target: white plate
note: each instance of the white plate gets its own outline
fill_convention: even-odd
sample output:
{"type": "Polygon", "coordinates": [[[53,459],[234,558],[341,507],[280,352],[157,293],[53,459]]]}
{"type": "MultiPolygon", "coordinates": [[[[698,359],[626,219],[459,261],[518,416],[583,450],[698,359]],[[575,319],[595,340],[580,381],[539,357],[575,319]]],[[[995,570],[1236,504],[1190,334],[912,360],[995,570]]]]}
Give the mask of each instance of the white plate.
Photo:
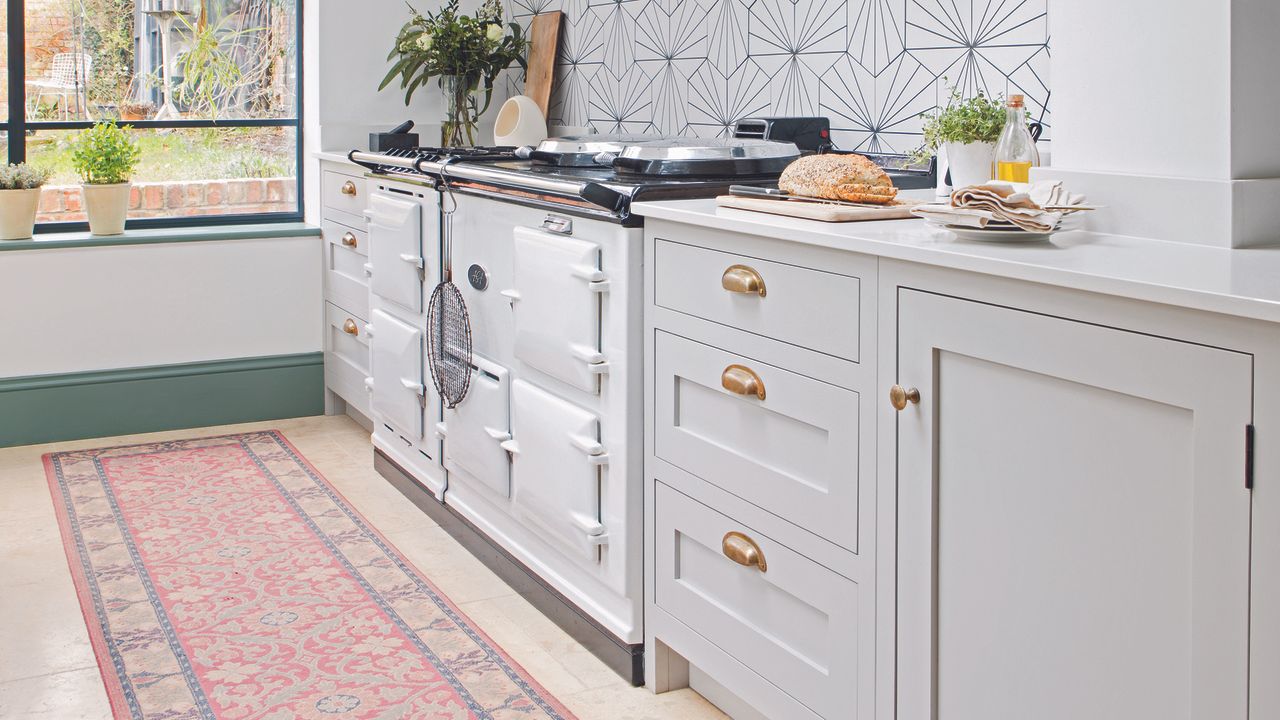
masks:
{"type": "Polygon", "coordinates": [[[954,234],[961,239],[985,242],[1014,243],[1022,243],[1042,241],[1051,237],[1057,230],[1042,233],[1025,231],[1020,229],[982,229],[960,226],[944,225],[940,227],[954,234]]]}
{"type": "Polygon", "coordinates": [[[990,223],[984,228],[979,228],[941,223],[926,218],[926,224],[953,233],[959,238],[967,240],[984,242],[1019,243],[1045,241],[1055,233],[1078,229],[1081,225],[1078,216],[1070,216],[1062,219],[1054,230],[1046,232],[1033,232],[1024,230],[1013,224],[996,222],[990,223]]]}

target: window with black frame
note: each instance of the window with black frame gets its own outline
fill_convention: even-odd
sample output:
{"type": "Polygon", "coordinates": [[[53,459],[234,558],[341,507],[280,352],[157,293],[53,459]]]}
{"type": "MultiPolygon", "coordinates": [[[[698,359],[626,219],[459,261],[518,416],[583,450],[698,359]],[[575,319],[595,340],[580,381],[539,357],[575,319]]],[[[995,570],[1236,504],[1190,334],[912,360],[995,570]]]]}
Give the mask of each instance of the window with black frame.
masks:
{"type": "Polygon", "coordinates": [[[9,37],[0,47],[2,143],[11,162],[25,162],[52,172],[40,198],[39,231],[84,229],[85,215],[71,153],[75,134],[101,120],[113,120],[128,126],[142,153],[133,177],[128,215],[130,227],[186,225],[300,219],[300,0],[0,0],[6,5],[2,28],[9,37]]]}

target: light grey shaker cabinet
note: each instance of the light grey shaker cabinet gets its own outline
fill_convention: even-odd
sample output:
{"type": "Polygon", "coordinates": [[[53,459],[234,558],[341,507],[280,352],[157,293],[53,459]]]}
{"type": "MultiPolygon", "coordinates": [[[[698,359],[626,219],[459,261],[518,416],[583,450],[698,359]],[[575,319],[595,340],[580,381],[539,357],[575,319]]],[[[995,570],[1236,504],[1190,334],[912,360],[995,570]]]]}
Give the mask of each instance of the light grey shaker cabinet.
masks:
{"type": "Polygon", "coordinates": [[[650,641],[648,674],[657,690],[689,684],[739,719],[874,718],[875,624],[874,565],[875,411],[875,260],[870,257],[803,247],[707,229],[655,222],[646,226],[647,345],[646,506],[648,532],[646,633],[650,641]]]}
{"type": "Polygon", "coordinates": [[[828,720],[1123,719],[1240,720],[1273,715],[1280,702],[1273,680],[1280,665],[1280,575],[1273,569],[1280,541],[1272,485],[1252,488],[1254,474],[1274,472],[1252,444],[1280,419],[1280,331],[1272,323],[869,255],[651,216],[646,220],[646,369],[647,677],[656,692],[690,685],[739,720],[814,718],[828,720]]]}
{"type": "Polygon", "coordinates": [[[369,318],[368,278],[365,269],[368,259],[368,233],[362,212],[366,202],[364,180],[361,169],[349,163],[323,160],[321,164],[321,228],[324,241],[325,358],[326,411],[341,414],[349,409],[356,410],[356,419],[368,423],[370,399],[364,380],[370,373],[369,345],[366,328],[369,318]]]}
{"type": "Polygon", "coordinates": [[[901,720],[996,718],[1246,719],[1248,713],[1250,490],[1245,487],[1245,432],[1251,422],[1253,361],[1250,355],[913,290],[898,291],[897,534],[897,717],[901,720]]]}

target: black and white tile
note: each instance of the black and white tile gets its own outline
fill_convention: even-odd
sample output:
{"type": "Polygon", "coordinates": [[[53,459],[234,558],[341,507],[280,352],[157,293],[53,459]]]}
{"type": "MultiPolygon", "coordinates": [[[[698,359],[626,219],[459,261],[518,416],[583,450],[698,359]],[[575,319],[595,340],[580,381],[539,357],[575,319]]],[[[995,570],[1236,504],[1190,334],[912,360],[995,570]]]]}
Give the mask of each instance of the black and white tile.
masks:
{"type": "Polygon", "coordinates": [[[946,85],[957,85],[965,95],[1022,93],[1027,97],[1029,114],[1049,126],[1049,104],[1047,0],[579,0],[510,0],[511,15],[524,22],[540,11],[563,10],[566,15],[550,113],[552,125],[590,126],[601,132],[635,132],[713,136],[723,134],[740,118],[761,115],[824,115],[831,119],[837,144],[842,148],[889,152],[908,152],[920,143],[920,114],[946,99],[946,85]]]}

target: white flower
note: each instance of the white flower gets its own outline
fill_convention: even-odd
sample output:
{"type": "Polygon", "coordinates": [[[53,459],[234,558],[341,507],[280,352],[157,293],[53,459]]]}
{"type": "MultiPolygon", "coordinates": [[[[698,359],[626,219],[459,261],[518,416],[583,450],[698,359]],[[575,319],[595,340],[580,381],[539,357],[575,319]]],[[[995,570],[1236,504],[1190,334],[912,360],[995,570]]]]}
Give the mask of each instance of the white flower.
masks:
{"type": "Polygon", "coordinates": [[[503,38],[505,34],[504,28],[498,24],[491,24],[486,31],[486,36],[488,40],[494,43],[500,42],[503,38]]]}
{"type": "Polygon", "coordinates": [[[429,51],[432,46],[433,40],[432,36],[426,33],[424,33],[418,37],[416,44],[419,49],[423,51],[429,51]]]}

